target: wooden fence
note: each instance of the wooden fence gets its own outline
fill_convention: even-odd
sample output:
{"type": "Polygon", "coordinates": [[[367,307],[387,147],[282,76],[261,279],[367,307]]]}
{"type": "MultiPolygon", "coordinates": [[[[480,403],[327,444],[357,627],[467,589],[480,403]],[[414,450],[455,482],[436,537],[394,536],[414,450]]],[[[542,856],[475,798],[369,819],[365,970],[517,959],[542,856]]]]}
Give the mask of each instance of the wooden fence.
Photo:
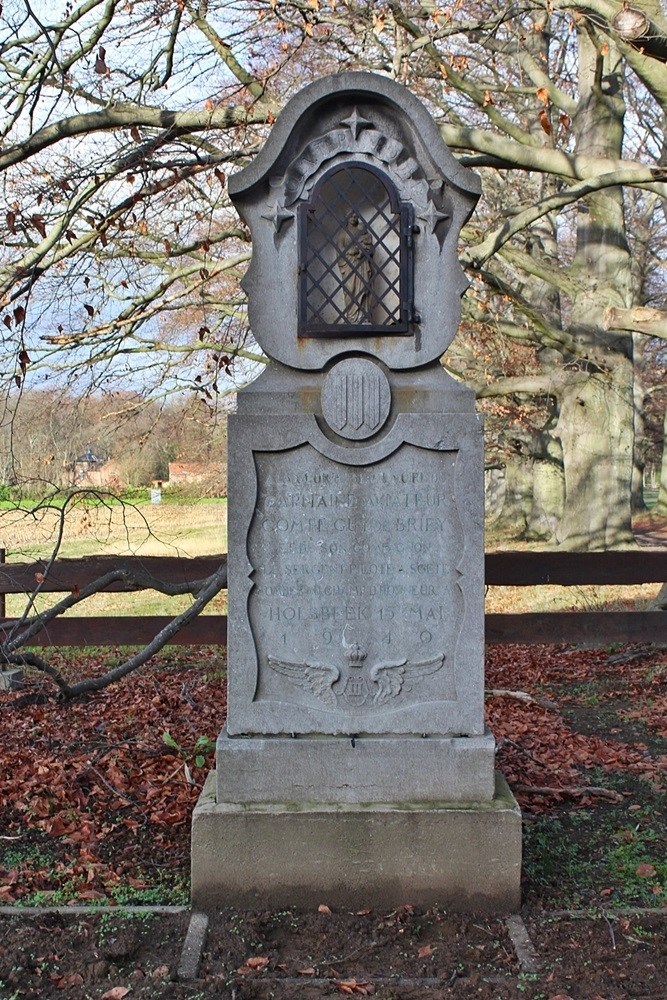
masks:
{"type": "MultiPolygon", "coordinates": [[[[486,554],[486,583],[490,586],[538,586],[552,584],[567,586],[663,583],[667,578],[667,551],[634,551],[587,553],[547,552],[495,552],[486,554]]],[[[667,611],[588,611],[505,614],[486,614],[486,643],[579,643],[593,646],[630,642],[667,642],[667,611]]],[[[42,593],[66,593],[80,590],[111,569],[124,567],[131,573],[140,572],[167,583],[198,581],[217,570],[225,554],[194,558],[99,556],[56,561],[42,581],[46,566],[43,562],[13,563],[0,562],[0,595],[31,593],[39,580],[42,593]]],[[[140,645],[146,643],[171,620],[171,616],[148,616],[72,617],[68,615],[53,621],[32,640],[34,646],[140,645]]],[[[190,645],[226,644],[228,620],[223,615],[202,614],[173,638],[175,644],[190,645]]],[[[137,589],[116,582],[106,589],[113,593],[137,589]]],[[[0,631],[9,619],[0,617],[0,631]]]]}

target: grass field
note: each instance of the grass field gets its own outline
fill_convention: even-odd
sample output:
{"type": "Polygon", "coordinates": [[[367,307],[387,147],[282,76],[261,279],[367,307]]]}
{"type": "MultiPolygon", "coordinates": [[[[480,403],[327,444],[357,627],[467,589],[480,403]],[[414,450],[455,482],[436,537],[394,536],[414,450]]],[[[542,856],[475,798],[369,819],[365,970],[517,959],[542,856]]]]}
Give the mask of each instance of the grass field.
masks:
{"type": "MultiPolygon", "coordinates": [[[[98,554],[114,555],[181,556],[190,557],[227,552],[227,503],[224,499],[185,504],[91,504],[73,509],[66,518],[59,558],[76,558],[98,554]]],[[[0,511],[0,547],[5,547],[7,561],[19,562],[48,557],[53,549],[60,523],[59,511],[52,509],[29,514],[8,510],[0,511]]],[[[83,602],[71,613],[80,616],[115,615],[156,615],[175,614],[186,608],[189,602],[187,597],[169,598],[152,590],[132,594],[99,594],[83,602]]],[[[25,602],[22,596],[7,596],[7,615],[12,616],[20,613],[25,602]]],[[[226,594],[222,594],[207,607],[209,613],[224,613],[226,609],[226,594]]],[[[44,598],[42,604],[51,602],[51,598],[44,598]]]]}
{"type": "MultiPolygon", "coordinates": [[[[58,557],[79,557],[95,554],[183,555],[194,556],[227,551],[227,500],[221,499],[184,504],[118,503],[108,504],[96,503],[81,504],[69,511],[65,519],[62,543],[58,557]]],[[[27,512],[8,509],[0,510],[0,546],[5,548],[11,561],[48,557],[52,551],[59,528],[61,511],[52,508],[27,512]]]]}

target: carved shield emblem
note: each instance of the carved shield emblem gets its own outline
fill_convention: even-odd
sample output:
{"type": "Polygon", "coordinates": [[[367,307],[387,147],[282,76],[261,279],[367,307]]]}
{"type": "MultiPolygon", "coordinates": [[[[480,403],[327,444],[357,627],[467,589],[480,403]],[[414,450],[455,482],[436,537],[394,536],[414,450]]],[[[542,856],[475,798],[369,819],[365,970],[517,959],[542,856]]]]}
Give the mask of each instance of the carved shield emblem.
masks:
{"type": "Polygon", "coordinates": [[[379,431],[385,423],[389,414],[391,399],[391,390],[386,376],[380,367],[372,361],[358,358],[349,358],[340,362],[327,374],[322,391],[322,412],[329,426],[339,435],[350,440],[360,440],[370,437],[379,431]]]}
{"type": "Polygon", "coordinates": [[[359,706],[364,704],[368,696],[369,692],[367,681],[362,677],[354,677],[350,676],[347,680],[343,692],[343,697],[348,704],[355,706],[359,706]]]}

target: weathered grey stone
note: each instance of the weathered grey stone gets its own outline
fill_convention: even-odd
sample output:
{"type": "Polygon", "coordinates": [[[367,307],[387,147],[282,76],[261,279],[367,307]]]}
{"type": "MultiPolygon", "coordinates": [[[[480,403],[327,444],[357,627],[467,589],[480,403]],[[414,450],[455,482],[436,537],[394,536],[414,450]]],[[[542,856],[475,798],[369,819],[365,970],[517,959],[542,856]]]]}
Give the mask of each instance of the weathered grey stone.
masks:
{"type": "Polygon", "coordinates": [[[472,211],[481,190],[478,176],[458,163],[444,143],[438,129],[422,103],[402,86],[387,78],[368,73],[342,73],[316,81],[294,97],[282,113],[263,149],[248,168],[229,178],[229,191],[237,208],[252,230],[253,260],[243,283],[249,298],[249,318],[254,335],[269,356],[296,369],[321,369],[333,358],[364,348],[358,336],[300,338],[297,334],[297,275],[300,227],[300,208],[328,170],[340,163],[374,167],[394,184],[401,201],[413,207],[415,256],[420,261],[414,272],[414,299],[419,319],[417,336],[374,337],[370,342],[371,352],[393,369],[412,369],[438,359],[454,337],[460,317],[459,299],[468,284],[457,258],[458,232],[472,211]]]}
{"type": "Polygon", "coordinates": [[[483,734],[483,560],[482,425],[475,413],[434,413],[429,390],[415,385],[409,398],[418,412],[395,412],[381,436],[369,442],[334,441],[324,435],[311,413],[298,412],[300,393],[291,394],[293,413],[253,416],[246,403],[243,413],[229,419],[229,687],[228,730],[230,734],[348,733],[405,733],[473,736],[483,734]]]}
{"type": "Polygon", "coordinates": [[[541,965],[538,954],[529,935],[523,920],[520,914],[512,914],[506,918],[506,926],[516,952],[522,972],[534,975],[541,971],[541,965]]]}
{"type": "Polygon", "coordinates": [[[338,361],[324,379],[322,389],[322,414],[327,425],[334,433],[349,440],[361,440],[371,437],[380,431],[388,418],[391,407],[391,390],[388,379],[379,365],[367,358],[353,357],[338,361]]]}
{"type": "Polygon", "coordinates": [[[438,902],[459,909],[513,910],[518,906],[521,844],[519,808],[501,779],[494,785],[494,740],[484,727],[483,429],[472,392],[443,372],[438,360],[456,332],[466,281],[456,255],[457,237],[479,194],[479,179],[455,161],[423,105],[397,83],[367,74],[340,74],[309,86],[289,103],[260,156],[229,183],[231,197],[253,233],[253,259],[245,280],[252,331],[270,360],[265,372],[238,396],[238,412],[229,420],[228,635],[228,718],[217,746],[217,778],[211,775],[193,816],[192,891],[194,905],[309,905],[323,900],[348,905],[438,902]]]}
{"type": "Polygon", "coordinates": [[[200,912],[192,912],[177,971],[177,979],[183,981],[196,979],[198,974],[209,925],[209,919],[206,913],[200,912]]]}
{"type": "Polygon", "coordinates": [[[392,906],[407,902],[445,906],[453,910],[512,912],[520,905],[521,819],[519,807],[500,775],[492,802],[454,805],[448,803],[417,807],[405,803],[362,805],[254,804],[216,803],[214,774],[208,780],[192,817],[192,897],[195,907],[206,909],[222,906],[257,907],[297,906],[308,907],[324,902],[335,907],[392,906]]]}
{"type": "Polygon", "coordinates": [[[415,803],[490,801],[494,794],[494,739],[488,731],[482,736],[452,738],[424,737],[272,737],[261,738],[229,737],[224,729],[217,742],[217,801],[239,803],[259,802],[358,803],[400,801],[415,803]]]}
{"type": "Polygon", "coordinates": [[[9,691],[21,690],[24,686],[24,675],[22,670],[10,668],[0,670],[0,690],[9,691]]]}

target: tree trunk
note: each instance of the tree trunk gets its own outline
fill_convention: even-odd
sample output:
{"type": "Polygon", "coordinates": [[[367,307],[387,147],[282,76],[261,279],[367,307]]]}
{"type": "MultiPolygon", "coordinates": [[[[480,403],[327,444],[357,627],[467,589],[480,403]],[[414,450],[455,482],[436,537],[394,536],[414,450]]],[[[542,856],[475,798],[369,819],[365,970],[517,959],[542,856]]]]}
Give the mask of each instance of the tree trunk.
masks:
{"type": "MultiPolygon", "coordinates": [[[[589,196],[579,209],[576,255],[571,268],[579,289],[571,304],[571,332],[590,361],[573,364],[572,379],[562,392],[557,432],[562,444],[565,476],[565,506],[557,537],[562,547],[583,550],[624,546],[632,543],[631,515],[634,421],[632,338],[602,333],[606,306],[629,306],[632,286],[630,253],[626,239],[621,189],[613,188],[589,196]]],[[[603,46],[584,29],[579,32],[580,106],[573,122],[578,148],[590,154],[621,157],[624,113],[621,60],[616,51],[603,46]]]]}
{"type": "Polygon", "coordinates": [[[654,512],[660,516],[667,517],[667,406],[664,413],[663,435],[663,441],[661,467],[659,483],[658,501],[654,512]]]}
{"type": "Polygon", "coordinates": [[[564,479],[562,467],[551,461],[535,459],[532,467],[533,479],[532,503],[528,527],[528,536],[537,539],[551,540],[555,537],[559,523],[561,522],[564,504],[564,479]]]}
{"type": "Polygon", "coordinates": [[[576,550],[619,548],[633,543],[630,520],[630,491],[631,487],[633,431],[632,380],[628,376],[628,365],[620,363],[609,373],[583,374],[562,394],[560,418],[557,428],[563,447],[566,494],[564,512],[557,534],[557,542],[565,548],[576,550]]]}
{"type": "Polygon", "coordinates": [[[513,537],[520,538],[526,537],[531,514],[533,486],[532,460],[521,455],[511,453],[506,456],[505,475],[505,491],[504,502],[499,515],[494,523],[494,527],[507,532],[513,537]]]}
{"type": "Polygon", "coordinates": [[[644,416],[645,402],[645,393],[643,381],[638,372],[643,360],[645,340],[641,335],[633,335],[634,369],[633,401],[634,405],[634,428],[633,465],[631,499],[631,509],[633,513],[646,511],[646,503],[644,497],[644,484],[646,460],[646,428],[644,416]]]}

